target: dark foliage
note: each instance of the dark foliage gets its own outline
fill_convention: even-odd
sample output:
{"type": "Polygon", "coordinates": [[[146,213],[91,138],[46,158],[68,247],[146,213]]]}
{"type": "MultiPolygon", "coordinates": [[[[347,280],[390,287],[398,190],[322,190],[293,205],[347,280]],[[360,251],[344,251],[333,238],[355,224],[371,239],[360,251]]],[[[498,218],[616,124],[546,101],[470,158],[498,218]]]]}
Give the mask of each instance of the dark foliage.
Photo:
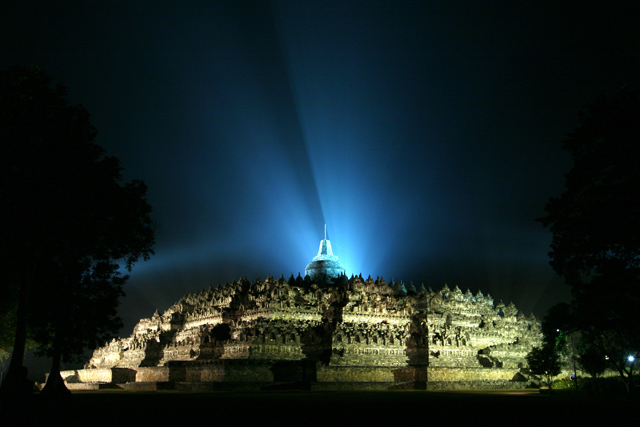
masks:
{"type": "MultiPolygon", "coordinates": [[[[55,373],[61,358],[72,360],[87,347],[95,346],[116,333],[121,324],[116,309],[126,277],[119,274],[120,264],[128,269],[140,258],[146,259],[152,254],[154,228],[150,216],[151,209],[145,198],[146,186],[140,181],[122,182],[120,162],[117,158],[106,156],[104,150],[94,143],[96,133],[85,108],[68,104],[64,86],[51,84],[51,79],[38,68],[14,67],[0,74],[0,206],[3,215],[0,231],[3,238],[0,244],[2,283],[1,293],[12,301],[7,307],[15,307],[15,340],[8,382],[22,361],[27,332],[37,343],[39,352],[53,357],[55,373]]],[[[9,313],[2,304],[3,316],[9,313]]]]}
{"type": "Polygon", "coordinates": [[[586,345],[582,348],[578,357],[578,362],[581,368],[595,379],[605,371],[606,365],[606,355],[597,347],[586,342],[586,345]]]}
{"type": "Polygon", "coordinates": [[[551,257],[551,266],[571,285],[581,286],[594,274],[602,273],[602,268],[611,261],[618,262],[626,268],[640,268],[640,100],[636,93],[622,91],[613,98],[601,98],[589,105],[580,115],[581,125],[563,142],[563,148],[572,153],[573,167],[565,176],[565,192],[558,198],[551,198],[546,207],[547,216],[539,220],[553,233],[551,257]]]}
{"type": "Polygon", "coordinates": [[[634,365],[628,363],[628,355],[638,356],[640,348],[640,332],[637,327],[637,308],[640,303],[640,99],[637,93],[622,90],[615,97],[597,99],[580,114],[581,124],[564,142],[563,148],[571,152],[574,163],[573,168],[566,175],[565,190],[559,198],[552,198],[546,206],[547,216],[539,220],[553,233],[550,257],[552,266],[572,289],[571,318],[572,328],[580,334],[580,346],[591,357],[595,351],[607,357],[610,365],[618,371],[626,384],[631,387],[634,365]]]}
{"type": "Polygon", "coordinates": [[[530,369],[533,374],[544,377],[549,388],[551,387],[553,378],[561,372],[561,361],[560,357],[561,353],[566,352],[566,339],[571,327],[571,318],[568,304],[564,303],[559,303],[549,309],[542,322],[543,342],[542,346],[537,348],[533,348],[526,358],[530,369]]]}
{"type": "Polygon", "coordinates": [[[559,374],[561,370],[560,357],[554,345],[544,345],[541,347],[533,348],[530,353],[526,355],[527,362],[532,373],[536,375],[543,376],[546,380],[548,387],[551,387],[553,377],[559,374]]]}

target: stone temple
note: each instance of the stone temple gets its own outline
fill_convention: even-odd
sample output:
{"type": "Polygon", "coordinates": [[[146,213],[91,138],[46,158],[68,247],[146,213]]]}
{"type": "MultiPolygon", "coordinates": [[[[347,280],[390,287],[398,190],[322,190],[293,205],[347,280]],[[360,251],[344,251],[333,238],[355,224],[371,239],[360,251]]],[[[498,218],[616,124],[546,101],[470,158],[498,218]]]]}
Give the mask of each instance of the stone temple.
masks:
{"type": "Polygon", "coordinates": [[[244,279],[228,284],[186,295],[162,313],[157,311],[149,318],[141,319],[129,337],[117,339],[96,350],[84,369],[62,372],[69,388],[117,387],[134,390],[180,389],[189,390],[272,389],[282,388],[387,390],[392,389],[462,389],[525,388],[531,381],[524,356],[542,341],[539,322],[533,315],[526,317],[512,304],[496,303],[490,296],[445,286],[438,291],[377,278],[347,277],[325,234],[317,256],[307,265],[304,276],[259,279],[252,283],[244,279]]]}

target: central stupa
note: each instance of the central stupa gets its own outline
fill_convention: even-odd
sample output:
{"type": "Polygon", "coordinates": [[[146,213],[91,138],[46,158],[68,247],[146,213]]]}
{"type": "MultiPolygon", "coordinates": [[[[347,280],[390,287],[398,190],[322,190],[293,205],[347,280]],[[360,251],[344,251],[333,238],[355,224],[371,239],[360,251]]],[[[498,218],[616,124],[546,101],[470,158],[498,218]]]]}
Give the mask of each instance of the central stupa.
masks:
{"type": "Polygon", "coordinates": [[[321,240],[318,253],[306,267],[305,270],[305,275],[310,277],[313,280],[327,282],[340,276],[346,273],[344,266],[338,261],[338,257],[333,254],[330,241],[327,239],[326,228],[326,223],[324,239],[321,240]]]}

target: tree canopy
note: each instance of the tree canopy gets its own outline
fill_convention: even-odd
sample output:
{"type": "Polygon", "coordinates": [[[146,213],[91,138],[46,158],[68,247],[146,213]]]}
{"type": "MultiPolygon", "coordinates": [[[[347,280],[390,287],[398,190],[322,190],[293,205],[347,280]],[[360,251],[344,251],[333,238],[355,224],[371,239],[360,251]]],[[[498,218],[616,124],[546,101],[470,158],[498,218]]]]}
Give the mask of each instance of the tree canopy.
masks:
{"type": "Polygon", "coordinates": [[[551,389],[552,379],[561,372],[560,357],[554,346],[546,344],[540,347],[535,347],[527,354],[526,359],[532,373],[536,375],[543,376],[546,380],[547,386],[551,389]]]}
{"type": "Polygon", "coordinates": [[[81,105],[69,105],[63,85],[53,85],[50,78],[37,68],[16,66],[0,74],[0,208],[2,212],[0,252],[1,292],[11,299],[0,306],[2,316],[15,316],[15,336],[10,371],[5,382],[11,382],[12,375],[21,365],[27,334],[35,340],[41,353],[52,356],[55,364],[63,357],[71,360],[86,347],[95,345],[114,334],[122,324],[115,311],[126,277],[119,272],[121,266],[130,269],[139,258],[147,259],[153,253],[154,229],[150,215],[151,208],[146,200],[146,186],[140,181],[123,182],[119,159],[105,154],[104,149],[95,143],[96,129],[91,125],[88,112],[81,105]]]}
{"type": "Polygon", "coordinates": [[[563,148],[571,153],[574,167],[565,175],[565,190],[559,198],[551,198],[546,207],[547,215],[539,220],[552,231],[553,237],[550,254],[552,267],[571,285],[582,285],[594,275],[599,273],[611,263],[619,263],[626,268],[640,268],[640,100],[637,94],[623,90],[612,98],[600,98],[588,105],[579,115],[581,124],[563,143],[563,148]]]}
{"type": "Polygon", "coordinates": [[[563,148],[572,153],[573,167],[565,176],[565,190],[559,198],[551,198],[546,207],[547,215],[539,220],[551,230],[553,236],[550,255],[550,264],[572,289],[571,322],[572,328],[580,333],[583,348],[588,350],[587,358],[596,354],[605,355],[610,365],[618,371],[628,387],[632,384],[633,363],[629,363],[629,355],[637,358],[640,347],[640,331],[638,327],[637,308],[640,303],[640,98],[636,92],[622,90],[613,97],[602,97],[591,103],[580,114],[580,126],[563,142],[563,148]]]}

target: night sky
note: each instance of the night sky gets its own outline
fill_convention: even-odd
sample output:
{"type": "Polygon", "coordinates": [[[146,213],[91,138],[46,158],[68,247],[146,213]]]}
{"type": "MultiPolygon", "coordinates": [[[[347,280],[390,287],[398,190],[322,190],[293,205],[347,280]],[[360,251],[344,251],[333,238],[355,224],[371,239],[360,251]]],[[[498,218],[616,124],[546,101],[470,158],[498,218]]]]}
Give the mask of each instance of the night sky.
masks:
{"type": "Polygon", "coordinates": [[[149,187],[148,197],[157,226],[156,256],[134,267],[121,308],[127,337],[138,319],[166,309],[186,293],[237,279],[299,274],[316,253],[326,223],[334,252],[350,273],[440,288],[446,283],[513,303],[526,314],[543,315],[548,307],[569,297],[568,289],[547,263],[551,234],[537,222],[549,197],[560,195],[571,160],[560,143],[578,124],[577,114],[583,103],[600,95],[612,95],[623,86],[637,89],[640,75],[640,32],[634,3],[605,2],[594,8],[588,2],[540,1],[184,1],[21,1],[0,2],[0,66],[37,65],[68,88],[70,103],[85,105],[99,133],[96,142],[121,159],[126,179],[142,179],[149,187]]]}

